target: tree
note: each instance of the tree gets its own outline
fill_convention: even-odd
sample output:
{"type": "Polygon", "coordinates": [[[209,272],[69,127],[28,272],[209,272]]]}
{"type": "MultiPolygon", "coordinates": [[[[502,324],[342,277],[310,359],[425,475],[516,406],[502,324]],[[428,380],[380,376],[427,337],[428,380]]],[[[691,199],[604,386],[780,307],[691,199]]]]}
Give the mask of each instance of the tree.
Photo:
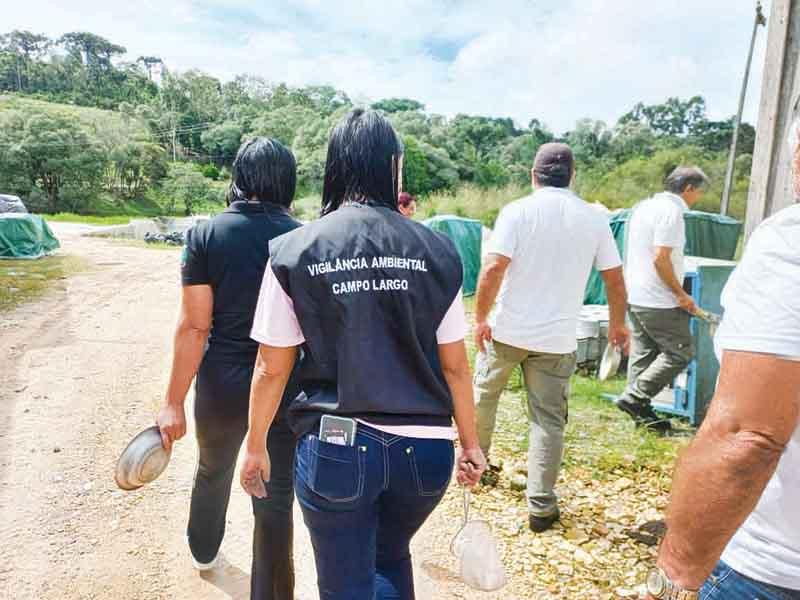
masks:
{"type": "Polygon", "coordinates": [[[87,32],[73,32],[63,35],[58,42],[63,46],[74,60],[84,65],[91,80],[98,84],[105,73],[113,69],[112,59],[127,52],[125,48],[112,42],[101,36],[87,32]]]}
{"type": "Polygon", "coordinates": [[[222,89],[219,80],[196,70],[191,70],[181,74],[168,73],[162,79],[159,97],[162,112],[172,115],[166,127],[171,138],[170,143],[173,147],[173,153],[177,153],[177,143],[193,152],[202,149],[202,132],[221,118],[223,112],[222,89]]]}
{"type": "Polygon", "coordinates": [[[327,85],[320,86],[307,86],[298,90],[298,94],[307,98],[315,109],[323,115],[327,116],[341,109],[353,106],[350,98],[343,92],[327,85]]]}
{"type": "Polygon", "coordinates": [[[12,183],[16,190],[26,195],[37,187],[46,194],[48,211],[55,212],[59,211],[63,190],[68,187],[81,192],[89,192],[99,181],[103,173],[104,160],[100,144],[67,115],[55,113],[42,113],[31,110],[11,110],[0,114],[0,147],[6,151],[0,153],[0,173],[7,177],[12,173],[12,183]]]}
{"type": "MultiPolygon", "coordinates": [[[[515,127],[512,120],[470,116],[459,114],[448,124],[447,131],[449,140],[448,149],[451,157],[458,166],[461,178],[471,181],[493,181],[489,185],[494,185],[495,175],[501,175],[496,165],[488,168],[487,163],[492,160],[500,149],[503,141],[521,133],[515,127]]],[[[505,179],[507,173],[500,178],[505,179]]]]}
{"type": "Polygon", "coordinates": [[[173,214],[180,202],[184,205],[184,212],[187,216],[195,213],[197,209],[209,203],[218,203],[221,198],[211,182],[190,163],[179,162],[170,164],[167,178],[163,185],[163,191],[168,199],[167,211],[173,214]]]}
{"type": "Polygon", "coordinates": [[[403,140],[404,144],[403,167],[403,189],[414,195],[426,194],[434,190],[433,178],[428,160],[418,140],[412,136],[406,136],[403,140]]]}
{"type": "Polygon", "coordinates": [[[212,126],[201,134],[201,139],[204,151],[208,154],[210,159],[219,164],[231,164],[236,155],[242,139],[243,135],[241,124],[235,121],[226,121],[212,126]]]}
{"type": "Polygon", "coordinates": [[[146,72],[149,80],[153,81],[153,74],[154,68],[158,65],[163,66],[163,61],[161,58],[153,56],[139,56],[136,62],[142,65],[146,72]]]}
{"type": "Polygon", "coordinates": [[[319,112],[307,106],[289,104],[268,112],[254,120],[248,133],[247,137],[264,136],[276,139],[288,147],[291,147],[300,128],[305,124],[320,118],[319,112]]]}
{"type": "Polygon", "coordinates": [[[614,130],[610,143],[609,153],[615,163],[620,163],[635,157],[651,155],[656,150],[657,140],[655,134],[646,123],[632,121],[618,124],[614,130]]]}
{"type": "Polygon", "coordinates": [[[46,51],[49,45],[49,39],[45,36],[27,31],[15,30],[0,37],[0,51],[10,55],[9,65],[13,65],[17,92],[30,89],[32,63],[46,51]]]}
{"type": "Polygon", "coordinates": [[[130,141],[114,148],[108,156],[110,164],[107,169],[108,189],[113,192],[117,192],[128,198],[139,197],[148,186],[155,184],[165,177],[167,172],[166,154],[163,148],[156,144],[130,141]]]}
{"type": "Polygon", "coordinates": [[[688,135],[694,126],[705,119],[706,106],[704,98],[700,96],[695,96],[686,101],[682,101],[678,98],[669,98],[664,104],[650,105],[639,103],[618,121],[621,125],[632,121],[647,124],[658,136],[674,136],[678,137],[688,135]]]}
{"type": "Polygon", "coordinates": [[[610,148],[612,137],[612,133],[603,121],[588,119],[581,119],[576,124],[575,128],[564,137],[572,149],[577,163],[584,165],[591,165],[607,154],[610,148]]]}
{"type": "Polygon", "coordinates": [[[425,111],[425,105],[415,100],[403,98],[391,98],[382,100],[381,100],[372,104],[371,108],[388,113],[394,113],[408,111],[425,111]]]}

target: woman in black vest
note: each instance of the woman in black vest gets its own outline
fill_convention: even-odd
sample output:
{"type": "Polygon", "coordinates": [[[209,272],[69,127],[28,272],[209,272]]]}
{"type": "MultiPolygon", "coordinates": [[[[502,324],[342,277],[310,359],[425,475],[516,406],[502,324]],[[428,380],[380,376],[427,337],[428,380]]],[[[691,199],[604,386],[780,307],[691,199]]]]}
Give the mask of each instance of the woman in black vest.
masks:
{"type": "Polygon", "coordinates": [[[271,423],[299,349],[303,347],[297,374],[302,393],[290,405],[290,424],[299,438],[295,466],[295,487],[314,546],[321,600],[414,598],[409,541],[444,495],[454,467],[454,418],[462,448],[456,466],[459,483],[473,486],[486,466],[475,431],[470,369],[463,339],[467,329],[461,295],[462,264],[450,240],[399,214],[397,200],[402,174],[402,144],[387,120],[375,112],[358,109],[348,114],[332,133],[327,158],[321,219],[273,241],[251,336],[261,343],[251,392],[250,425],[241,482],[247,492],[259,497],[265,494],[263,481],[270,481],[272,457],[264,451],[267,432],[272,439],[271,423]]]}
{"type": "MultiPolygon", "coordinates": [[[[186,433],[184,401],[193,376],[197,375],[194,410],[199,457],[191,498],[187,536],[193,562],[198,570],[213,569],[225,530],[226,514],[237,456],[248,426],[248,397],[258,344],[249,338],[260,285],[267,262],[269,240],[300,226],[287,212],[295,193],[296,171],[294,156],[277,141],[259,137],[241,145],[233,164],[229,206],[224,212],[188,231],[181,265],[182,291],[181,313],[176,332],[172,371],[164,405],[157,419],[166,448],[186,433]]],[[[273,474],[267,499],[253,498],[254,524],[251,598],[255,600],[285,600],[293,598],[294,577],[292,558],[292,469],[295,441],[280,410],[269,441],[269,453],[273,460],[273,474]]],[[[290,381],[284,397],[288,401],[300,391],[290,381]]]]}

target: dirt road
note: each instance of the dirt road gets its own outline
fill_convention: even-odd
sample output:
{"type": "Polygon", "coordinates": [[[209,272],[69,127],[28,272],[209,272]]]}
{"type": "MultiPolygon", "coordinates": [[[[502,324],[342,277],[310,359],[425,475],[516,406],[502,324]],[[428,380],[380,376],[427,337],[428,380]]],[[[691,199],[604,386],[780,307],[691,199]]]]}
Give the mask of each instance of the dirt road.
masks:
{"type": "MultiPolygon", "coordinates": [[[[0,564],[0,598],[32,600],[107,599],[189,599],[248,598],[251,518],[248,497],[235,485],[228,515],[228,530],[222,546],[222,567],[202,578],[192,569],[183,535],[196,456],[192,424],[187,438],[177,445],[167,472],[154,484],[138,492],[119,492],[112,478],[116,458],[131,436],[152,422],[167,381],[172,331],[178,308],[178,252],[137,247],[79,236],[82,226],[54,224],[65,252],[86,257],[89,270],[59,283],[42,299],[0,317],[0,537],[3,546],[0,564]]],[[[446,549],[458,523],[439,512],[415,541],[419,599],[464,597],[464,589],[454,580],[446,549]]],[[[311,547],[300,515],[296,510],[297,600],[317,599],[311,547]]]]}

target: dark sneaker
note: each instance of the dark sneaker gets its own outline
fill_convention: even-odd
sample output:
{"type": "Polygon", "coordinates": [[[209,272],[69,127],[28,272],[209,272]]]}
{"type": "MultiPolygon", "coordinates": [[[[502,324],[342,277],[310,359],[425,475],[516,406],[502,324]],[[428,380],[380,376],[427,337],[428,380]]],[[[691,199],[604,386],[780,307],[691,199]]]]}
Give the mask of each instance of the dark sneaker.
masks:
{"type": "Polygon", "coordinates": [[[656,414],[651,405],[633,402],[620,398],[616,404],[619,409],[629,415],[634,421],[638,427],[645,427],[663,435],[669,432],[672,428],[668,418],[663,418],[656,414]]]}
{"type": "Polygon", "coordinates": [[[488,487],[496,487],[499,483],[501,467],[497,465],[488,464],[486,469],[482,475],[480,481],[480,485],[488,487]]]}
{"type": "Polygon", "coordinates": [[[560,511],[557,509],[553,514],[543,517],[530,514],[529,517],[529,526],[531,530],[536,533],[541,533],[551,528],[560,518],[560,511]]]}

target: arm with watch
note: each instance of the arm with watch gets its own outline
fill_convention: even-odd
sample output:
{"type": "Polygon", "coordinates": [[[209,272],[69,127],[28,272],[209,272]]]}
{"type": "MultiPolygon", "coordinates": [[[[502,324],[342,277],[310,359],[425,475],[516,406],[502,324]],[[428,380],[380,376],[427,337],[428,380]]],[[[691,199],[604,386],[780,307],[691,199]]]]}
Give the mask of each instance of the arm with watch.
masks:
{"type": "Polygon", "coordinates": [[[699,597],[699,591],[719,560],[729,541],[754,509],[773,474],[800,418],[800,363],[776,355],[737,351],[724,351],[718,386],[708,413],[694,440],[681,456],[677,466],[667,513],[667,532],[660,549],[656,569],[647,577],[648,598],[659,600],[693,600],[699,597]]]}

